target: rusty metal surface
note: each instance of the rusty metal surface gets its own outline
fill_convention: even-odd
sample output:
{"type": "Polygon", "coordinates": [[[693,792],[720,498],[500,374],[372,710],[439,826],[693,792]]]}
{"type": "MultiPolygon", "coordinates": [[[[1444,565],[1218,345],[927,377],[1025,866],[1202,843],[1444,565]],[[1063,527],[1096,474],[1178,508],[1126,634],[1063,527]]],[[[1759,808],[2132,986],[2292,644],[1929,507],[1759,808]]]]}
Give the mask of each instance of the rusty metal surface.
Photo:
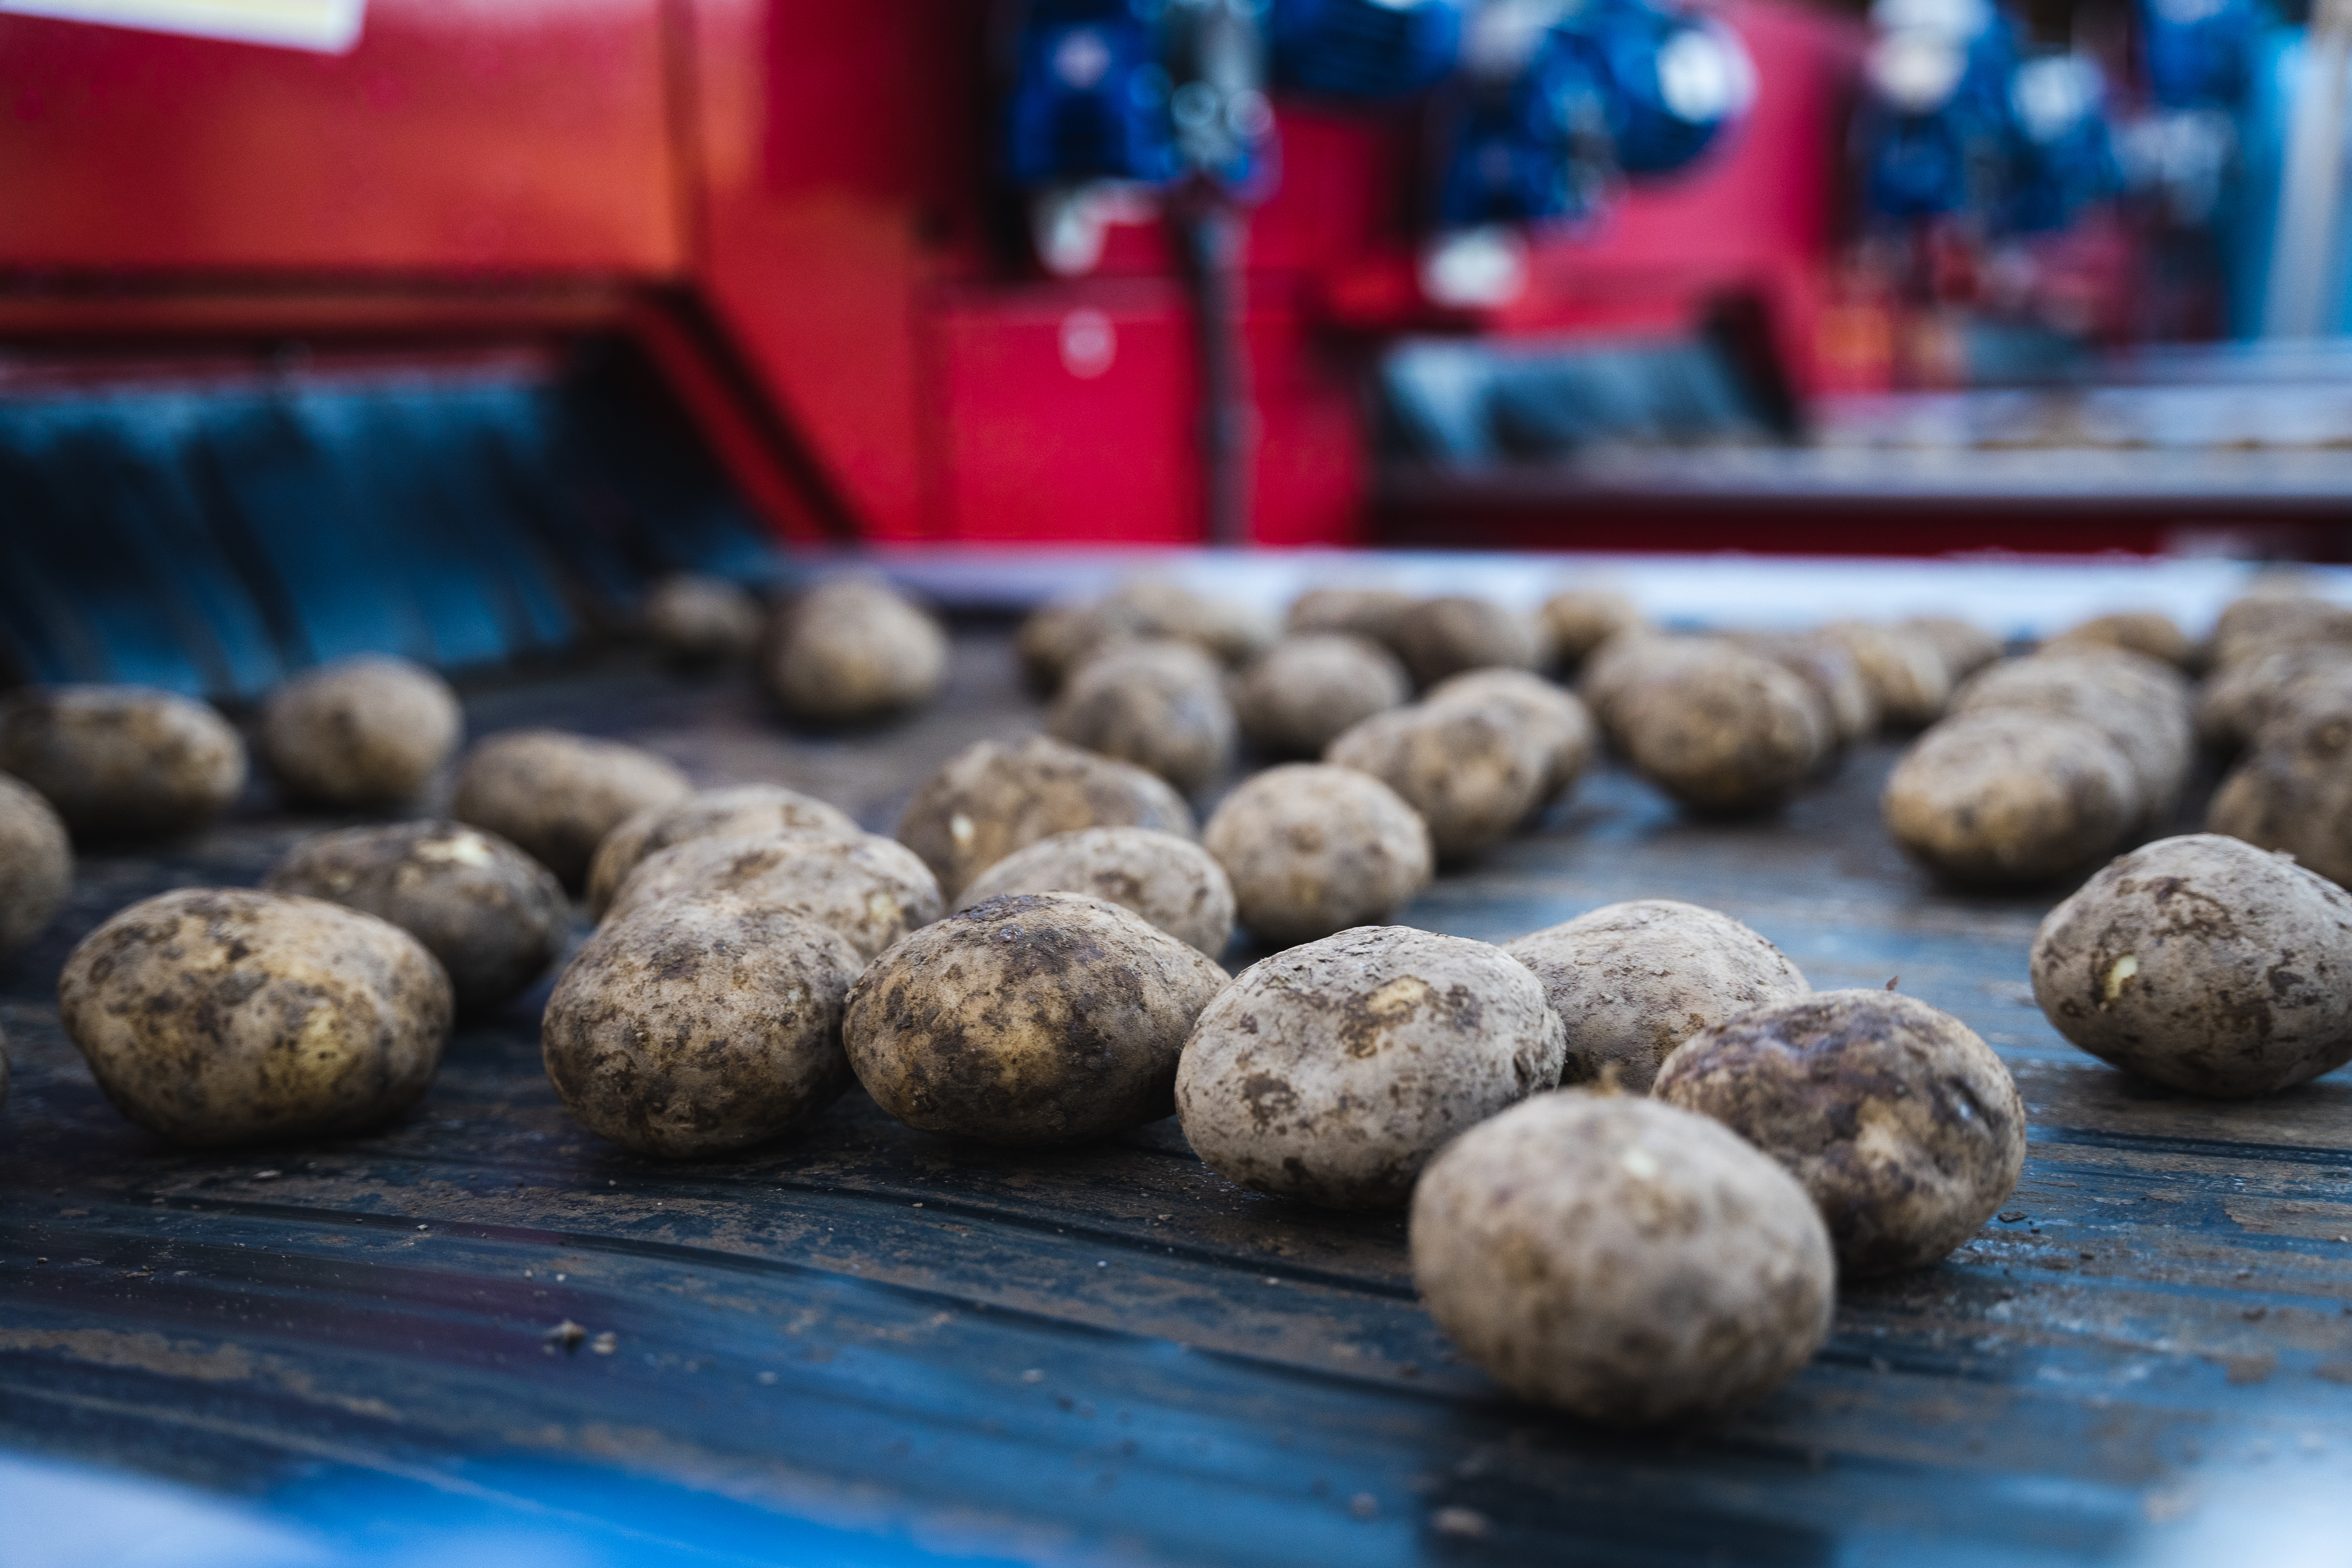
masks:
{"type": "MultiPolygon", "coordinates": [[[[2032,1112],[2032,1156],[2012,1204],[1940,1268],[1845,1292],[1832,1344],[1793,1384],[1720,1429],[1641,1438],[1594,1431],[1508,1402],[1452,1352],[1414,1302],[1398,1217],[1330,1215],[1230,1187],[1192,1159],[1171,1121],[1104,1145],[1039,1154],[974,1149],[904,1131],[855,1092],[804,1136],[736,1160],[670,1166],[618,1152],[567,1121],[538,1066],[535,996],[458,1037],[423,1108],[379,1136],[222,1155],[170,1152],[110,1110],[58,1028],[52,986],[69,944],[122,902],[173,884],[252,881],[308,822],[250,808],[194,846],[84,861],[69,910],[36,947],[0,965],[0,1017],[15,1062],[0,1194],[0,1445],[181,1481],[310,1523],[425,1510],[603,1543],[567,1562],[891,1562],[957,1558],[1160,1563],[2254,1562],[2209,1548],[2305,1524],[2341,1545],[2352,1404],[2352,1088],[2339,1078],[2255,1105],[2201,1104],[2137,1084],[2073,1052],[2032,1009],[2022,981],[2032,929],[2053,898],[1961,899],[1936,891],[1883,841],[1874,799],[1893,749],[1874,747],[1772,822],[1692,825],[1633,779],[1604,772],[1547,826],[1441,883],[1410,912],[1415,924],[1499,940],[1628,896],[1675,896],[1727,910],[1777,940],[1821,987],[1887,983],[1960,1015],[2016,1071],[2032,1112]]],[[[471,693],[474,731],[540,721],[632,737],[668,751],[705,781],[782,776],[885,826],[924,771],[969,740],[1033,721],[999,631],[965,629],[950,698],[921,722],[863,737],[791,736],[731,683],[689,684],[623,662],[471,693]]]]}

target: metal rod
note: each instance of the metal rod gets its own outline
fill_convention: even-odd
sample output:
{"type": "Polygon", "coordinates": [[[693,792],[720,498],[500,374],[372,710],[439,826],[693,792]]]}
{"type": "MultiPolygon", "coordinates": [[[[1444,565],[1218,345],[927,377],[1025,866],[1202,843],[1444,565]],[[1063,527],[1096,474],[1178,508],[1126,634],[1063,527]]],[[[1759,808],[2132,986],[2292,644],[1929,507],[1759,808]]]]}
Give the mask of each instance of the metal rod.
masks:
{"type": "Polygon", "coordinates": [[[1251,538],[1251,505],[1258,417],[1253,395],[1245,327],[1245,218],[1230,201],[1213,198],[1194,203],[1180,220],[1192,289],[1202,380],[1201,451],[1205,537],[1213,544],[1227,547],[1245,546],[1251,538]]]}

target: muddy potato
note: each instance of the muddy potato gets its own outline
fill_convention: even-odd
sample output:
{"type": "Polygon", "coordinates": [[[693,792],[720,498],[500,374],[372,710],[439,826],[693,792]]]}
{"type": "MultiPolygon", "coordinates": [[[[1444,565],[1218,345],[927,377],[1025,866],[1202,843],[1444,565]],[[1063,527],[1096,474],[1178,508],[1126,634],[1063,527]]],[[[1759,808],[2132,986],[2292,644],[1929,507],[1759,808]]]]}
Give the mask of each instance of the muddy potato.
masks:
{"type": "Polygon", "coordinates": [[[2352,648],[2352,611],[2285,584],[2247,594],[2225,607],[2219,616],[2210,641],[2214,668],[2222,668],[2275,648],[2302,646],[2331,646],[2352,648]]]}
{"type": "Polygon", "coordinates": [[[2034,996],[2057,1031],[2093,1056],[2174,1089],[2213,1098],[2247,1098],[2288,1089],[2352,1061],[2352,894],[2290,859],[2226,837],[2195,835],[2157,841],[2113,861],[2043,921],[2032,952],[2034,996]]]}
{"type": "Polygon", "coordinates": [[[1993,886],[2042,881],[2079,868],[2112,852],[2146,813],[2135,770],[2102,729],[2079,721],[2027,711],[1992,710],[1958,715],[1928,730],[1900,758],[1881,795],[1882,815],[1891,837],[1927,868],[1956,882],[1993,886]]]}
{"type": "Polygon", "coordinates": [[[1672,797],[1696,810],[1723,813],[1758,812],[1778,805],[1815,772],[1828,752],[1830,736],[1817,701],[1802,680],[1775,663],[1718,641],[1699,651],[1643,660],[1613,703],[1616,736],[1635,768],[1672,797]]]}
{"type": "Polygon", "coordinates": [[[1468,1131],[1433,1161],[1413,1195],[1410,1236],[1414,1280],[1436,1323],[1479,1367],[1518,1395],[1606,1425],[1651,1426],[1722,1415],[1758,1400],[1798,1372],[1827,1339],[1834,1309],[1835,1264],[1823,1221],[1804,1191],[1780,1166],[1716,1122],[1649,1100],[1570,1090],[1537,1097],[1468,1131]]]}
{"type": "Polygon", "coordinates": [[[1141,638],[1168,638],[1192,643],[1226,665],[1242,665],[1272,645],[1279,632],[1272,617],[1237,601],[1202,595],[1167,580],[1144,579],[1125,584],[1100,601],[1104,613],[1141,638]]]}
{"type": "Polygon", "coordinates": [[[863,831],[849,815],[818,799],[776,784],[751,784],[701,791],[675,802],[648,806],[614,826],[598,845],[587,879],[586,896],[592,915],[602,918],[623,880],[648,856],[694,837],[801,835],[840,837],[856,837],[863,831]]]}
{"type": "Polygon", "coordinates": [[[1244,669],[1234,686],[1234,708],[1241,731],[1255,750],[1266,756],[1284,759],[1318,756],[1332,740],[1360,721],[1403,705],[1411,697],[1410,681],[1402,665],[1381,646],[1356,635],[1318,634],[1286,637],[1244,669]]]}
{"type": "Polygon", "coordinates": [[[728,893],[839,931],[864,959],[870,960],[908,931],[940,918],[943,901],[936,879],[917,855],[893,840],[867,834],[852,837],[769,835],[692,838],[649,856],[623,881],[604,920],[608,924],[650,905],[680,896],[728,893]]]}
{"type": "Polygon", "coordinates": [[[373,916],[320,900],[244,889],[194,889],[169,892],[130,906],[100,925],[68,957],[58,984],[61,1021],[107,1096],[127,1118],[177,1144],[211,1146],[328,1137],[371,1129],[393,1119],[421,1099],[436,1073],[452,1020],[451,984],[439,964],[410,934],[373,916]]]}
{"type": "Polygon", "coordinates": [[[863,961],[840,933],[775,907],[722,894],[683,898],[652,904],[608,922],[577,952],[554,988],[542,1024],[542,1057],[549,1077],[566,1108],[596,1135],[639,1153],[675,1160],[711,1156],[764,1142],[804,1122],[837,1100],[852,1081],[841,1039],[845,1000],[863,961]]]}
{"type": "Polygon", "coordinates": [[[1427,827],[1433,850],[1443,860],[1465,857],[1503,839],[1536,811],[1549,778],[1550,750],[1508,708],[1458,700],[1450,704],[1416,704],[1373,716],[1337,738],[1324,754],[1327,764],[1356,770],[1383,782],[1421,816],[1427,827]]]}
{"type": "Polygon", "coordinates": [[[1189,807],[1170,785],[1148,771],[1038,735],[1011,742],[982,742],[956,755],[918,790],[901,819],[896,837],[930,867],[945,896],[953,900],[978,873],[1017,850],[1055,834],[1096,826],[1139,826],[1192,837],[1197,831],[1189,807]]]}
{"type": "Polygon", "coordinates": [[[1231,768],[1236,741],[1237,724],[1218,666],[1196,646],[1170,638],[1123,644],[1086,661],[1069,677],[1047,718],[1047,728],[1059,740],[1149,770],[1187,795],[1195,795],[1231,768]]]}
{"type": "Polygon", "coordinates": [[[871,721],[930,702],[946,679],[949,639],[935,620],[880,581],[849,576],[813,588],[782,607],[772,620],[759,666],[768,690],[792,718],[818,724],[851,724],[871,721]]]}
{"type": "Polygon", "coordinates": [[[1232,879],[1240,921],[1262,942],[1286,945],[1309,942],[1351,927],[1385,922],[1431,882],[1434,854],[1428,828],[1412,808],[1380,780],[1351,769],[1301,763],[1270,769],[1246,781],[1228,795],[1203,831],[1202,843],[1232,879]]]}
{"type": "Polygon", "coordinates": [[[456,694],[437,674],[407,659],[370,656],[336,662],[281,684],[269,695],[260,722],[260,749],[265,764],[285,792],[298,801],[350,808],[390,805],[413,800],[424,793],[454,754],[463,735],[463,715],[456,694]]]}
{"type": "Polygon", "coordinates": [[[1193,840],[1146,828],[1110,826],[1055,835],[1025,847],[982,871],[961,894],[956,906],[960,910],[1009,894],[1064,891],[1087,895],[1122,907],[1213,959],[1231,942],[1236,904],[1230,880],[1213,857],[1193,840]]]}
{"type": "Polygon", "coordinates": [[[1538,613],[1553,660],[1564,670],[1573,672],[1600,647],[1621,633],[1647,626],[1645,619],[1629,596],[1609,590],[1569,590],[1550,596],[1538,613]]]}
{"type": "Polygon", "coordinates": [[[1567,1032],[1563,1085],[1603,1081],[1630,1092],[1647,1093],[1664,1058],[1691,1036],[1741,1011],[1810,994],[1811,987],[1803,973],[1768,940],[1720,911],[1669,900],[1642,900],[1611,905],[1507,944],[1502,951],[1534,973],[1567,1032]]]}
{"type": "Polygon", "coordinates": [[[247,752],[236,731],[207,705],[173,693],[135,686],[70,685],[27,689],[0,701],[0,769],[41,793],[78,837],[99,839],[148,837],[192,831],[212,821],[234,801],[247,779],[247,752]]]}
{"type": "Polygon", "coordinates": [[[1546,774],[1536,808],[1536,815],[1571,789],[1591,762],[1597,732],[1592,717],[1580,698],[1528,671],[1488,668],[1454,677],[1432,689],[1424,701],[1433,708],[1458,702],[1476,706],[1499,706],[1538,742],[1547,760],[1546,774]]]}
{"type": "Polygon", "coordinates": [[[651,587],[640,611],[640,625],[657,651],[673,663],[688,666],[730,663],[748,658],[759,644],[763,616],[760,603],[749,590],[729,580],[691,573],[667,574],[651,587]]]}
{"type": "Polygon", "coordinates": [[[1822,626],[1822,633],[1843,646],[1858,663],[1885,726],[1901,731],[1916,731],[1934,721],[1944,712],[1955,679],[1936,642],[1922,635],[1896,627],[1859,621],[1843,621],[1822,626]]]}
{"type": "Polygon", "coordinates": [[[2157,659],[2183,671],[2193,672],[2201,663],[2199,647],[2170,616],[2157,611],[2118,612],[2095,617],[2074,626],[2045,643],[2045,650],[2087,647],[2118,648],[2157,659]]]}
{"type": "Polygon", "coordinates": [[[471,747],[459,771],[451,813],[457,819],[513,842],[549,868],[570,889],[580,888],[598,847],[608,833],[641,810],[680,801],[692,792],[685,774],[666,760],[635,746],[554,731],[530,730],[497,734],[471,747]]]}
{"type": "Polygon", "coordinates": [[[2088,723],[2099,729],[2129,761],[2139,792],[2143,825],[2157,825],[2168,820],[2177,807],[2195,759],[2194,728],[2187,685],[2177,671],[2155,660],[2119,649],[2080,647],[2000,663],[1971,678],[1952,700],[1955,716],[1997,710],[2035,713],[2088,723]]]}
{"type": "Polygon", "coordinates": [[[37,791],[11,777],[0,773],[0,957],[26,944],[47,926],[69,889],[74,868],[70,844],[63,820],[37,791]]]}
{"type": "Polygon", "coordinates": [[[2352,647],[2326,642],[2260,648],[2215,671],[2200,685],[2194,719],[2200,742],[2225,754],[2239,751],[2283,711],[2296,705],[2308,690],[2333,687],[2352,677],[2352,647]]]}
{"type": "Polygon", "coordinates": [[[1944,616],[1914,616],[1896,624],[1898,629],[1926,639],[1942,658],[1950,683],[1955,684],[2003,657],[2003,641],[1990,631],[1972,622],[1958,617],[1944,616]]]}
{"type": "Polygon", "coordinates": [[[1139,635],[1132,626],[1120,623],[1097,601],[1047,605],[1025,617],[1015,636],[1015,648],[1026,682],[1035,696],[1049,699],[1057,693],[1070,672],[1081,662],[1116,644],[1133,639],[1139,635]]]}
{"type": "Polygon", "coordinates": [[[1400,591],[1376,588],[1328,587],[1307,590],[1292,603],[1286,616],[1285,628],[1291,637],[1327,634],[1351,635],[1373,641],[1394,652],[1399,648],[1401,622],[1415,602],[1412,595],[1400,591]]]}
{"type": "Polygon", "coordinates": [[[1418,687],[1426,689],[1465,671],[1492,668],[1535,669],[1547,662],[1548,648],[1538,620],[1480,597],[1450,595],[1417,601],[1402,615],[1397,625],[1397,650],[1418,687]]]}
{"type": "Polygon", "coordinates": [[[1045,1145],[1096,1139],[1169,1115],[1179,1055],[1196,1016],[1227,983],[1226,973],[1191,946],[1124,909],[1082,894],[1009,894],[961,911],[913,934],[866,969],[850,994],[844,1039],[857,1079],[887,1112],[919,1131],[1003,1144],[1045,1145]]]}
{"type": "Polygon", "coordinates": [[[2302,865],[2341,886],[2352,881],[2352,668],[2328,680],[2309,682],[2297,699],[2280,704],[2284,710],[2267,723],[2252,746],[2225,779],[2210,805],[2206,825],[2210,832],[2242,840],[2263,849],[2288,851],[2302,865]]]}
{"type": "Polygon", "coordinates": [[[1578,694],[1604,732],[1622,748],[1621,722],[1623,699],[1638,680],[1662,676],[1671,670],[1703,663],[1712,658],[1722,641],[1717,637],[1663,634],[1647,627],[1634,627],[1612,638],[1587,658],[1578,680],[1578,694]]]}
{"type": "Polygon", "coordinates": [[[1827,1225],[1843,1277],[1852,1279],[1931,1266],[1977,1232],[2014,1190],[2026,1154],[2025,1109],[2010,1072],[1991,1048],[1958,1019],[1914,998],[1879,989],[1822,993],[1741,1013],[1698,1034],[1669,1057],[1655,1083],[1655,1099],[1722,1122],[1788,1169],[1810,1194],[1827,1225]]]}
{"type": "Polygon", "coordinates": [[[1732,634],[1727,640],[1775,663],[1797,676],[1813,694],[1819,716],[1834,746],[1841,747],[1859,742],[1875,733],[1880,726],[1876,700],[1856,660],[1843,643],[1818,634],[1751,633],[1732,634]]]}
{"type": "Polygon", "coordinates": [[[457,1012],[474,1016],[494,1010],[530,987],[559,956],[570,926],[571,910],[561,885],[546,868],[509,842],[455,822],[433,821],[357,827],[315,835],[294,845],[269,873],[265,885],[273,891],[318,899],[357,910],[402,928],[425,946],[448,973],[457,1012]]]}
{"type": "Polygon", "coordinates": [[[1445,1142],[1514,1103],[1557,1084],[1563,1053],[1561,1026],[1530,973],[1488,944],[1401,927],[1365,927],[1287,950],[1252,967],[1203,1009],[1184,1047],[1176,1082],[1177,1114],[1192,1150],[1221,1176],[1257,1190],[1343,1209],[1403,1204],[1427,1160],[1445,1142]]]}

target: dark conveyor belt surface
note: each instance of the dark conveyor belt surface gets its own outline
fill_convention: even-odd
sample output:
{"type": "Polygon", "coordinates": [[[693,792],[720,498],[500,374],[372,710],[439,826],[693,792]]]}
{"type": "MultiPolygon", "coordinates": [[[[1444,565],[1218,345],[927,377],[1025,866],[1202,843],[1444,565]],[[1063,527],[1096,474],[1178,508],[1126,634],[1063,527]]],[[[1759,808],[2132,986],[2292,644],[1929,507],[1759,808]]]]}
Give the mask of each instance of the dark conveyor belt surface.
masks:
{"type": "MultiPolygon", "coordinates": [[[[254,881],[286,843],[324,824],[251,808],[194,846],[84,859],[71,908],[39,944],[0,967],[0,1016],[16,1063],[0,1176],[0,1440],[36,1465],[60,1459],[189,1485],[341,1561],[424,1561],[454,1541],[562,1542],[548,1563],[1730,1563],[2334,1562],[2352,1505],[2352,1087],[2340,1077],[2259,1105],[2200,1104],[2138,1085],[2072,1052],[2030,1005],[2024,956],[2050,898],[1968,900],[1936,891],[1884,842],[1874,800],[1894,750],[1878,747],[1769,823],[1692,825],[1626,775],[1602,773],[1547,828],[1440,882],[1410,913],[1414,923],[1499,940],[1625,897],[1671,896],[1726,909],[1779,942],[1821,987],[1898,984],[1982,1032],[2015,1069],[2032,1113],[2032,1158],[2014,1202],[1941,1268],[1845,1292],[1832,1343],[1792,1385],[1719,1431],[1645,1438],[1587,1429],[1508,1402],[1452,1352],[1414,1302],[1400,1218],[1323,1214],[1232,1188],[1192,1159],[1171,1121],[1108,1145],[1037,1155],[960,1146],[899,1129],[855,1091],[804,1137],[732,1161],[664,1166],[606,1147],[564,1117],[539,1067],[535,994],[493,1025],[463,1030],[420,1111],[380,1136],[219,1155],[169,1152],[109,1109],[58,1027],[52,988],[70,943],[131,898],[178,884],[254,881]]],[[[669,752],[706,782],[781,776],[886,827],[923,773],[971,739],[1033,722],[1001,630],[960,632],[955,690],[928,720],[861,738],[789,736],[733,683],[685,684],[625,660],[473,693],[473,731],[544,722],[631,737],[669,752]]]]}

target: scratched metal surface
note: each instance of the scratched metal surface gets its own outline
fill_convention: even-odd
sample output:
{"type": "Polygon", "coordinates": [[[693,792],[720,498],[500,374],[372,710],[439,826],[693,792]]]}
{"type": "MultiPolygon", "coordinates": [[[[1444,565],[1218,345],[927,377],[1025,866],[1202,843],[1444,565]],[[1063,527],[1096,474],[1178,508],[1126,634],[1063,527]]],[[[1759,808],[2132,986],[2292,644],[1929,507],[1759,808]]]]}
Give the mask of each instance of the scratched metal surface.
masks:
{"type": "MultiPolygon", "coordinates": [[[[1695,826],[1624,775],[1604,772],[1547,826],[1442,882],[1410,912],[1415,924],[1499,940],[1628,896],[1674,896],[1726,909],[1777,940],[1821,986],[1899,984],[1969,1021],[2015,1069],[2032,1111],[2032,1157],[2012,1205],[1940,1268],[1845,1292],[1832,1343],[1793,1384],[1720,1429],[1639,1438],[1586,1429],[1503,1400],[1416,1309],[1398,1218],[1329,1215],[1232,1188],[1192,1159],[1171,1122],[1099,1147],[1015,1155],[908,1133],[854,1093],[806,1135],[734,1161],[664,1166],[607,1148],[564,1117],[538,1067],[534,995],[493,1025],[462,1031],[421,1110],[377,1136],[223,1155],[173,1152],[125,1123],[100,1099],[57,1025],[52,986],[69,944],[116,907],[165,886],[255,880],[283,845],[322,824],[273,816],[260,799],[195,845],[84,861],[70,910],[36,947],[0,965],[0,1019],[15,1059],[0,1191],[0,1447],[186,1486],[359,1555],[392,1524],[569,1542],[562,1563],[1013,1561],[1199,1564],[2341,1562],[2308,1543],[2346,1540],[2352,1373],[2352,1089],[2339,1078],[2258,1105],[2205,1105],[2137,1085],[2073,1053],[2032,1008],[2021,980],[2033,926],[2052,898],[1959,899],[1935,891],[1883,842],[1872,803],[1893,751],[1871,749],[1773,822],[1695,826]],[[591,1337],[568,1353],[542,1338],[567,1319],[591,1337]]],[[[624,660],[472,692],[474,730],[540,721],[626,736],[668,751],[708,782],[777,776],[831,796],[881,828],[928,768],[969,740],[1031,722],[1000,630],[964,628],[950,699],[922,722],[860,738],[792,737],[731,682],[688,684],[624,660]]]]}

